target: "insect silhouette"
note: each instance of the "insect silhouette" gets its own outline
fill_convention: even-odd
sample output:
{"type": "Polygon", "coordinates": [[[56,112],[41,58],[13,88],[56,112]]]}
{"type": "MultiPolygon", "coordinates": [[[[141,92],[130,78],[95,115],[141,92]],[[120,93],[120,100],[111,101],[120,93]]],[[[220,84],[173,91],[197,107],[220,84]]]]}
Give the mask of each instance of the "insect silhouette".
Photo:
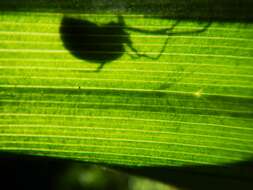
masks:
{"type": "MultiPolygon", "coordinates": [[[[170,35],[174,34],[171,32],[176,25],[177,25],[179,21],[175,22],[171,27],[159,30],[152,30],[154,31],[140,29],[126,26],[125,22],[122,16],[117,16],[117,22],[110,22],[106,24],[99,25],[90,21],[64,16],[62,20],[60,30],[61,38],[64,44],[65,48],[69,50],[71,54],[80,59],[100,64],[96,71],[100,71],[104,66],[107,63],[117,59],[122,56],[125,51],[125,44],[129,47],[134,54],[129,54],[132,58],[145,57],[152,59],[158,59],[162,54],[167,44],[168,38],[165,42],[159,54],[155,57],[151,57],[142,53],[140,53],[134,48],[128,32],[125,30],[131,30],[137,32],[151,34],[170,35]]],[[[203,30],[199,30],[194,32],[199,32],[203,30]]]]}

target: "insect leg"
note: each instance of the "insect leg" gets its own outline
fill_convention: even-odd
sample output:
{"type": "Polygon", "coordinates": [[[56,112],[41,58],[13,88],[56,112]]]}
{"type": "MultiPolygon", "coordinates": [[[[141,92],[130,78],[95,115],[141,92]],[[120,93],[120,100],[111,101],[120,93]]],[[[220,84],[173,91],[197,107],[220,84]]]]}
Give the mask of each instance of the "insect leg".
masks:
{"type": "MultiPolygon", "coordinates": [[[[126,27],[126,29],[137,32],[149,34],[162,35],[170,36],[169,35],[171,30],[172,30],[177,26],[180,21],[178,19],[171,27],[163,29],[157,30],[151,30],[153,31],[141,29],[138,28],[126,27]]],[[[138,51],[133,47],[131,42],[129,42],[127,43],[130,48],[131,48],[133,52],[135,52],[138,57],[146,57],[150,59],[156,60],[159,59],[163,52],[164,52],[168,42],[169,37],[168,39],[167,37],[162,48],[160,52],[156,57],[152,57],[147,55],[138,53],[138,51]]]]}
{"type": "Polygon", "coordinates": [[[102,62],[104,63],[101,63],[97,69],[96,68],[95,72],[100,72],[103,68],[106,63],[107,62],[102,62]]]}

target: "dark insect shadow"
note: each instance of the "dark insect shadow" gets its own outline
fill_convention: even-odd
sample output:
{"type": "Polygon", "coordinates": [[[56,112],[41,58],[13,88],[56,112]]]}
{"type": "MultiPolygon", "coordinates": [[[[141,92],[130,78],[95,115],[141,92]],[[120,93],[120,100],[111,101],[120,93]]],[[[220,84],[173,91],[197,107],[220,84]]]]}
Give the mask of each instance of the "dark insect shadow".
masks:
{"type": "Polygon", "coordinates": [[[66,48],[76,57],[82,60],[85,60],[101,64],[97,69],[99,72],[103,67],[105,63],[112,61],[122,56],[124,52],[124,43],[128,44],[131,48],[131,42],[128,35],[122,28],[124,24],[122,17],[119,17],[118,23],[112,22],[102,26],[98,26],[98,25],[90,21],[73,18],[67,17],[65,16],[62,20],[60,30],[62,40],[66,48]]]}
{"type": "Polygon", "coordinates": [[[137,49],[134,47],[129,35],[125,30],[129,30],[141,33],[150,34],[169,36],[173,35],[200,33],[205,31],[210,26],[211,22],[210,22],[202,28],[190,31],[174,32],[173,33],[173,29],[177,26],[180,21],[176,21],[172,26],[165,29],[157,30],[147,30],[130,27],[126,26],[125,22],[122,16],[118,16],[118,22],[111,22],[100,26],[90,21],[68,17],[64,16],[62,20],[60,30],[61,38],[64,44],[65,48],[71,52],[71,54],[80,59],[100,64],[96,71],[97,72],[101,70],[106,63],[113,61],[121,57],[125,52],[125,44],[129,47],[133,53],[128,54],[134,59],[136,58],[145,57],[151,59],[159,59],[166,47],[169,38],[166,39],[162,48],[158,55],[154,57],[149,56],[144,53],[139,53],[137,49]]]}

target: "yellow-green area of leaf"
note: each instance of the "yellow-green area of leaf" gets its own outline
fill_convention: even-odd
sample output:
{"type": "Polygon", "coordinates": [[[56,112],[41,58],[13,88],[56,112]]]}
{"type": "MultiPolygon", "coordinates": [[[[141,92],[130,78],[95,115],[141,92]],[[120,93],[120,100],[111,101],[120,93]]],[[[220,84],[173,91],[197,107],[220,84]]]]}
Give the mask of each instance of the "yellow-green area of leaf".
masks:
{"type": "Polygon", "coordinates": [[[0,150],[9,152],[71,159],[95,163],[118,164],[128,166],[182,166],[231,164],[252,159],[253,153],[253,85],[253,37],[253,23],[182,20],[156,17],[146,17],[142,15],[76,14],[8,12],[1,12],[0,19],[0,150]],[[64,17],[78,20],[77,25],[72,26],[73,22],[62,22],[64,17]],[[64,34],[66,38],[62,36],[61,27],[69,27],[64,34]],[[84,34],[87,30],[92,32],[84,34]],[[87,45],[83,39],[87,39],[87,45]]]}

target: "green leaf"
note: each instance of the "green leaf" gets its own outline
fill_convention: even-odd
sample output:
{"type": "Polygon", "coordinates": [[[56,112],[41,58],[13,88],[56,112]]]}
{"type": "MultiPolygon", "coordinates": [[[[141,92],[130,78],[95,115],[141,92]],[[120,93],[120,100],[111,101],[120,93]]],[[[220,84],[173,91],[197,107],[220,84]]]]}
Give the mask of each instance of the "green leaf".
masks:
{"type": "MultiPolygon", "coordinates": [[[[237,10],[237,20],[231,13],[215,11],[206,13],[201,17],[200,10],[189,16],[191,20],[183,19],[188,15],[168,14],[163,17],[164,11],[159,15],[141,11],[142,9],[130,9],[131,5],[127,2],[120,8],[112,9],[112,6],[101,12],[101,7],[106,7],[104,1],[94,14],[90,11],[73,13],[75,6],[66,7],[48,6],[46,10],[38,6],[37,1],[27,1],[27,6],[19,7],[20,10],[27,10],[31,7],[30,12],[12,12],[14,4],[3,1],[0,19],[0,151],[40,156],[45,156],[124,166],[161,167],[215,167],[231,165],[246,161],[252,161],[253,151],[253,127],[252,123],[253,107],[252,63],[253,59],[253,24],[247,20],[252,18],[248,11],[244,14],[239,8],[220,6],[221,10],[232,9],[237,10]],[[73,48],[76,43],[79,47],[79,42],[71,41],[74,35],[70,32],[80,30],[80,42],[83,37],[94,42],[94,36],[89,38],[83,35],[84,28],[96,27],[95,33],[98,49],[89,51],[90,43],[82,49],[73,48]],[[81,22],[75,26],[63,23],[63,18],[77,19],[81,22]],[[70,36],[70,41],[65,41],[61,29],[68,26],[72,29],[66,34],[70,36]],[[106,28],[117,32],[103,37],[102,32],[106,28]],[[37,9],[45,12],[32,12],[37,9]],[[117,11],[121,13],[122,17],[118,17],[117,11]],[[115,50],[114,46],[124,48],[115,50]],[[87,58],[87,53],[93,57],[87,58]],[[116,54],[117,58],[112,58],[116,54]],[[120,23],[121,18],[124,22],[120,23]]],[[[192,2],[188,5],[202,5],[204,10],[209,7],[199,1],[192,2]]],[[[163,6],[169,8],[166,3],[173,1],[158,1],[163,6]]],[[[146,6],[157,8],[149,1],[146,6]]],[[[249,178],[252,173],[248,172],[245,178],[249,178]]],[[[176,3],[178,10],[183,6],[176,3]]]]}

